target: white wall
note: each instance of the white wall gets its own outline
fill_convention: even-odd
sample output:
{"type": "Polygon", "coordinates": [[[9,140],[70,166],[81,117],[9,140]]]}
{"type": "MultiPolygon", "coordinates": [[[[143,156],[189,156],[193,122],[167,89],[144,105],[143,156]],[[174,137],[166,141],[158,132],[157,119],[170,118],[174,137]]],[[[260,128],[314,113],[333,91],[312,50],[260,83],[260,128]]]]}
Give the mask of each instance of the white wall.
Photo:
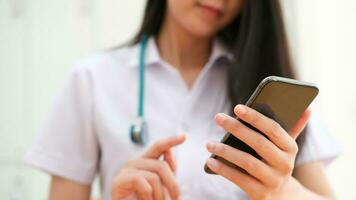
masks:
{"type": "MultiPolygon", "coordinates": [[[[34,0],[0,0],[0,137],[0,199],[45,199],[48,186],[48,177],[42,173],[28,168],[22,165],[21,158],[37,130],[47,110],[53,96],[62,82],[64,76],[75,61],[87,54],[96,50],[114,46],[130,38],[135,31],[142,15],[144,0],[127,1],[109,0],[68,0],[56,1],[34,0]]],[[[328,0],[284,0],[289,31],[295,59],[299,67],[302,78],[319,84],[321,91],[318,102],[332,131],[344,146],[344,155],[328,168],[331,181],[334,185],[340,199],[356,199],[356,193],[352,187],[355,176],[351,171],[356,168],[356,156],[352,156],[356,149],[355,141],[356,120],[355,114],[356,91],[353,87],[353,79],[356,63],[354,54],[356,29],[355,18],[356,2],[351,0],[332,1],[328,0]]]]}
{"type": "Polygon", "coordinates": [[[42,173],[23,166],[21,160],[25,151],[28,147],[40,124],[48,108],[53,96],[62,82],[64,76],[75,61],[96,50],[108,48],[119,44],[129,39],[136,30],[143,12],[144,0],[127,1],[109,0],[65,0],[57,1],[35,0],[0,0],[0,107],[0,199],[25,199],[34,200],[45,199],[48,186],[48,177],[42,173]]]}
{"type": "Polygon", "coordinates": [[[320,94],[318,98],[319,105],[327,123],[331,131],[336,137],[342,145],[344,151],[342,156],[335,162],[328,167],[328,171],[330,179],[340,199],[356,199],[356,193],[354,185],[356,177],[354,171],[356,168],[356,156],[354,155],[356,151],[356,90],[355,86],[356,60],[356,54],[355,50],[356,44],[356,11],[356,2],[352,0],[342,0],[338,1],[328,0],[298,0],[296,4],[296,14],[295,25],[296,39],[291,41],[296,45],[296,57],[303,76],[309,80],[316,82],[320,88],[320,94]]]}

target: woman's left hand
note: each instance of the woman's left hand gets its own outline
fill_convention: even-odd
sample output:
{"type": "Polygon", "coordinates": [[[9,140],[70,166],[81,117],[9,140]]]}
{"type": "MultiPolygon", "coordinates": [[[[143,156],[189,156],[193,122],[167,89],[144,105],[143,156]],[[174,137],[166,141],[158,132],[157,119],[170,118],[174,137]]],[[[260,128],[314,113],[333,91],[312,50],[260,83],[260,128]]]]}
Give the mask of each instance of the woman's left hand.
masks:
{"type": "Polygon", "coordinates": [[[249,128],[236,119],[225,114],[220,113],[216,115],[215,120],[217,124],[254,149],[262,158],[261,161],[250,154],[221,143],[208,143],[207,146],[208,151],[233,163],[246,171],[247,173],[241,171],[230,167],[215,159],[211,158],[206,162],[210,169],[236,184],[247,193],[251,200],[279,199],[287,189],[290,191],[291,185],[295,184],[295,179],[291,176],[294,168],[295,159],[298,151],[298,147],[295,140],[300,133],[304,128],[311,114],[310,108],[306,110],[291,131],[288,133],[275,121],[269,118],[249,107],[242,105],[237,105],[234,110],[235,114],[241,119],[265,134],[268,139],[261,134],[249,128]]]}

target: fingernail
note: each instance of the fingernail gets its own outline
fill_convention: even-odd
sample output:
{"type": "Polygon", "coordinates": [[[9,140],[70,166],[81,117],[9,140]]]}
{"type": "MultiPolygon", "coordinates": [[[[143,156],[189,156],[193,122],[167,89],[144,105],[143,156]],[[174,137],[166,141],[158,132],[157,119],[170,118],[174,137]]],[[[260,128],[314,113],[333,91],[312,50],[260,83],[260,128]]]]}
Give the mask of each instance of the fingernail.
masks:
{"type": "Polygon", "coordinates": [[[215,152],[219,153],[220,152],[223,150],[224,146],[224,145],[220,143],[216,143],[214,146],[214,148],[215,152]]]}
{"type": "Polygon", "coordinates": [[[208,142],[207,145],[207,149],[209,150],[213,150],[215,146],[215,143],[213,142],[208,142]]]}
{"type": "Polygon", "coordinates": [[[216,122],[220,125],[223,123],[226,118],[226,116],[224,114],[220,113],[218,113],[215,117],[216,122]]]}
{"type": "Polygon", "coordinates": [[[237,108],[236,107],[238,113],[242,115],[246,113],[246,107],[245,109],[242,105],[238,105],[237,108]]]}
{"type": "Polygon", "coordinates": [[[210,157],[207,161],[208,166],[212,168],[212,169],[216,169],[220,167],[220,163],[215,159],[211,158],[210,157]]]}

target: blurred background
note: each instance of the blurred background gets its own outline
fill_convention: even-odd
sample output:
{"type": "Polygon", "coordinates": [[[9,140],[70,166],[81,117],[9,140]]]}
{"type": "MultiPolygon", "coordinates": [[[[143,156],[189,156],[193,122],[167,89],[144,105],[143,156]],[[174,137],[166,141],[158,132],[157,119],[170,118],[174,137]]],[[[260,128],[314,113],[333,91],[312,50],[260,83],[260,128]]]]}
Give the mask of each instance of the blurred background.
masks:
{"type": "MultiPolygon", "coordinates": [[[[118,45],[130,39],[136,31],[142,17],[145,0],[122,1],[118,0],[64,0],[58,1],[36,0],[0,0],[0,199],[7,200],[45,200],[48,190],[49,177],[45,174],[23,165],[23,156],[42,122],[54,96],[74,62],[86,55],[118,45]]],[[[356,91],[355,87],[356,61],[356,1],[352,0],[283,0],[282,2],[294,61],[298,67],[301,79],[317,83],[320,88],[320,95],[316,102],[330,130],[341,143],[344,153],[326,169],[339,199],[356,199],[355,181],[356,159],[356,91]]],[[[97,180],[93,192],[94,199],[100,196],[97,180]]]]}

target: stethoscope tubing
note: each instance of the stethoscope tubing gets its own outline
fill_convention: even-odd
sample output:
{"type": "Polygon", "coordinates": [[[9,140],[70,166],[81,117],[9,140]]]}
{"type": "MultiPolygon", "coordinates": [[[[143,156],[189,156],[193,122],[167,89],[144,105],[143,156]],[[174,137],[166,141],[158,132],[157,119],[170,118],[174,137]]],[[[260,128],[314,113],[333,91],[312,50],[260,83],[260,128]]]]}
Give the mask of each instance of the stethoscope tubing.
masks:
{"type": "Polygon", "coordinates": [[[144,112],[145,80],[145,53],[149,37],[148,35],[144,35],[140,42],[139,63],[138,77],[139,81],[138,87],[138,108],[137,112],[136,121],[130,127],[130,138],[133,143],[140,145],[144,145],[146,144],[148,139],[147,126],[144,116],[144,112]]]}

